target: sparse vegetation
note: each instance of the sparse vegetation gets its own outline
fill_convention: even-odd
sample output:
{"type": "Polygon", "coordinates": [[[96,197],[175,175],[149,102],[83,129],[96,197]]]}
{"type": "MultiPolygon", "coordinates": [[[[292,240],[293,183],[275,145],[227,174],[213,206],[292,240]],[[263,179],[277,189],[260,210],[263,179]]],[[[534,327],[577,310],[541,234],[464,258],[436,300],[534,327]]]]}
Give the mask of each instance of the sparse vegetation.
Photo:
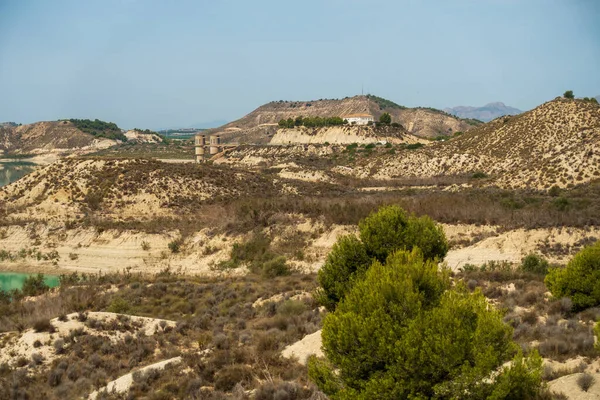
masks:
{"type": "Polygon", "coordinates": [[[595,380],[594,376],[588,373],[582,373],[577,379],[577,384],[582,391],[587,392],[592,386],[595,382],[595,380]]]}
{"type": "MultiPolygon", "coordinates": [[[[159,373],[136,375],[129,396],[133,398],[150,397],[160,393],[171,398],[200,398],[208,394],[201,386],[213,386],[210,396],[232,397],[241,386],[245,390],[256,390],[258,398],[269,398],[270,393],[289,393],[292,399],[308,399],[318,395],[318,391],[308,380],[305,369],[294,361],[281,358],[279,352],[287,345],[320,328],[321,317],[312,299],[274,302],[257,308],[251,305],[259,298],[267,299],[277,294],[299,291],[309,292],[314,289],[315,276],[295,274],[267,279],[255,274],[244,277],[214,279],[191,277],[165,271],[155,276],[134,274],[70,275],[63,278],[61,288],[54,297],[40,296],[33,307],[17,299],[0,312],[0,331],[14,330],[5,324],[9,321],[23,323],[25,328],[32,327],[33,321],[44,315],[66,314],[78,310],[104,311],[121,302],[128,303],[130,315],[160,317],[177,321],[175,328],[162,323],[153,335],[137,334],[139,326],[124,316],[109,323],[87,318],[85,323],[88,328],[99,330],[103,335],[90,334],[87,330],[78,330],[50,345],[56,359],[25,358],[14,365],[0,370],[0,398],[86,398],[91,391],[132,370],[162,360],[182,355],[184,361],[180,367],[169,367],[159,373]],[[106,288],[112,285],[119,286],[118,292],[106,292],[106,288]],[[119,340],[113,341],[107,336],[120,332],[119,340]],[[24,375],[21,369],[30,363],[34,365],[24,375]]],[[[43,329],[47,329],[49,319],[45,316],[43,329]]]]}

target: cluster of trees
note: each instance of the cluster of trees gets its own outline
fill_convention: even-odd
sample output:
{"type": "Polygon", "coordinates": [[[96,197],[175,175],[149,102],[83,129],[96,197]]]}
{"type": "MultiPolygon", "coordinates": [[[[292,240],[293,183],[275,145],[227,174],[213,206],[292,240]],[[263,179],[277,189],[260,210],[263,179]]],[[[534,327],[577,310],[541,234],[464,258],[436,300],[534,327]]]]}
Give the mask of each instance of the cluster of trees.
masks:
{"type": "Polygon", "coordinates": [[[525,358],[512,339],[512,328],[503,322],[501,312],[490,306],[480,291],[470,292],[463,283],[452,284],[447,270],[438,268],[438,263],[447,253],[448,245],[442,229],[429,218],[410,215],[397,206],[390,206],[373,213],[359,224],[359,236],[344,236],[336,243],[318,277],[321,285],[319,301],[331,311],[325,318],[322,334],[325,359],[310,358],[308,374],[321,390],[333,399],[392,399],[403,398],[424,399],[428,398],[451,399],[535,399],[541,387],[542,360],[535,351],[525,358]],[[502,365],[512,359],[508,367],[502,365]]]}
{"type": "Polygon", "coordinates": [[[381,110],[388,108],[402,109],[406,109],[406,107],[398,104],[390,100],[373,95],[367,93],[366,97],[371,100],[377,103],[381,110]]]}
{"type": "MultiPolygon", "coordinates": [[[[564,92],[563,97],[567,99],[576,99],[572,90],[569,90],[564,92]]],[[[592,97],[583,97],[582,100],[584,101],[588,101],[593,103],[598,104],[598,100],[596,98],[592,97]]]]}
{"type": "Polygon", "coordinates": [[[97,137],[101,137],[116,140],[127,141],[126,137],[121,130],[115,123],[102,121],[97,119],[93,120],[85,119],[69,119],[69,121],[75,125],[75,127],[82,131],[93,135],[97,137]]]}
{"type": "Polygon", "coordinates": [[[301,126],[310,127],[316,127],[335,126],[347,124],[347,121],[339,117],[305,117],[299,116],[294,119],[290,118],[286,119],[281,119],[278,124],[281,128],[292,128],[301,126]]]}

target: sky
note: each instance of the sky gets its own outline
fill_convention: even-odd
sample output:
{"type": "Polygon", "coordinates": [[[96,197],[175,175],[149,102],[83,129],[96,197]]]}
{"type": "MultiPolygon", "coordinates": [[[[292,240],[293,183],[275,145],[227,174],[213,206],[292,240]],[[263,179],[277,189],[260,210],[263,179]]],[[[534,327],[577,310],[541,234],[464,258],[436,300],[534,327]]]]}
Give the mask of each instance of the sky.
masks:
{"type": "Polygon", "coordinates": [[[0,0],[0,121],[30,122],[68,118],[96,118],[116,123],[123,128],[159,128],[209,125],[236,119],[269,101],[338,98],[360,94],[362,90],[405,105],[441,108],[463,105],[479,106],[497,100],[526,111],[571,89],[578,96],[600,96],[600,0],[587,0],[217,0],[0,0]]]}

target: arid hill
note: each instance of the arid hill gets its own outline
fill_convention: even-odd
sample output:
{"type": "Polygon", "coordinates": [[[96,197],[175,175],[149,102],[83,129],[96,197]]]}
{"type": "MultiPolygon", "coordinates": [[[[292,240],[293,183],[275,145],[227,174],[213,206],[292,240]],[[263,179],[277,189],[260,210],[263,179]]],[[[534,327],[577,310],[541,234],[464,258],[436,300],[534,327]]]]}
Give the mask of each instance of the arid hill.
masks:
{"type": "Polygon", "coordinates": [[[479,172],[490,176],[490,183],[507,188],[531,188],[544,189],[552,186],[569,187],[600,178],[600,106],[590,102],[557,98],[530,111],[513,117],[503,117],[468,132],[460,137],[415,151],[395,155],[372,161],[361,169],[359,175],[383,179],[408,176],[427,177],[479,172]]]}
{"type": "Polygon", "coordinates": [[[28,216],[47,220],[80,217],[90,212],[99,211],[105,215],[111,215],[115,218],[132,218],[143,220],[158,217],[171,217],[187,212],[194,211],[195,207],[217,200],[225,200],[244,195],[249,196],[274,192],[278,190],[271,180],[254,174],[207,165],[169,164],[151,160],[127,159],[106,160],[89,158],[91,159],[63,159],[33,172],[16,182],[0,189],[0,211],[16,219],[28,216]]]}
{"type": "MultiPolygon", "coordinates": [[[[46,121],[18,126],[8,125],[0,126],[0,154],[34,154],[57,153],[83,153],[107,148],[119,143],[114,139],[98,136],[83,131],[70,121],[46,121]]],[[[131,130],[124,135],[130,142],[143,143],[147,142],[155,143],[163,140],[157,135],[136,130],[131,130]]]]}
{"type": "Polygon", "coordinates": [[[377,120],[385,111],[392,116],[392,121],[399,123],[411,134],[422,137],[433,137],[452,134],[459,131],[465,131],[473,127],[476,122],[464,120],[450,115],[442,111],[428,108],[407,108],[375,96],[368,95],[366,96],[356,96],[339,100],[293,101],[276,101],[263,105],[240,119],[208,132],[221,134],[224,140],[231,141],[239,141],[245,143],[266,143],[277,128],[277,124],[281,119],[294,118],[300,116],[340,117],[351,114],[360,113],[367,113],[373,115],[377,120]]]}
{"type": "Polygon", "coordinates": [[[64,151],[86,149],[97,149],[109,147],[115,144],[117,141],[101,138],[95,138],[93,135],[85,133],[78,129],[70,121],[50,121],[46,122],[40,122],[14,127],[0,129],[0,151],[7,153],[23,154],[28,153],[37,154],[58,151],[64,151]]]}

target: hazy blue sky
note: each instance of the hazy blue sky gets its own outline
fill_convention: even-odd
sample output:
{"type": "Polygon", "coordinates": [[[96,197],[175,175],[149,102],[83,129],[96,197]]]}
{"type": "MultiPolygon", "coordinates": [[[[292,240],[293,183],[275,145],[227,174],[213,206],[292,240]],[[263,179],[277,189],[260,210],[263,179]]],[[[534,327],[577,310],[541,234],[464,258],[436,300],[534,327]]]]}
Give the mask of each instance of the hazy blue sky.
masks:
{"type": "Polygon", "coordinates": [[[408,106],[433,106],[481,105],[495,100],[527,110],[572,88],[577,96],[600,95],[600,0],[323,0],[196,0],[0,0],[0,121],[29,122],[71,117],[110,120],[124,127],[156,128],[238,118],[269,100],[306,100],[360,95],[361,85],[369,92],[408,106]]]}

